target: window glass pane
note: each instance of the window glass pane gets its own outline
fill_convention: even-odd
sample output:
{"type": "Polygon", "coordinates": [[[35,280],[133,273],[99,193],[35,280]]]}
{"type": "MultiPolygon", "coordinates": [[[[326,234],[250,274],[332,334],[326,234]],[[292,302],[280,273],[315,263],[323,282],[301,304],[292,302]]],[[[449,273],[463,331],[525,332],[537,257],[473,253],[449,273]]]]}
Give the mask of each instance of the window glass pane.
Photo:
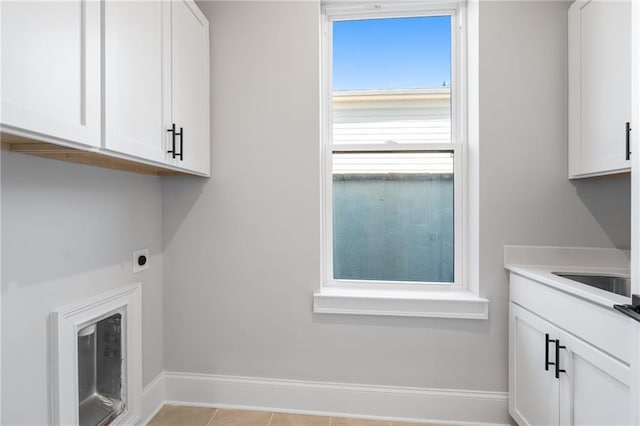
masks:
{"type": "Polygon", "coordinates": [[[337,152],[333,154],[333,262],[335,279],[429,282],[454,282],[454,195],[453,154],[448,152],[337,152]]]}
{"type": "Polygon", "coordinates": [[[431,16],[427,17],[371,19],[350,21],[337,21],[333,23],[333,144],[376,143],[446,143],[451,141],[451,16],[431,16]]]}

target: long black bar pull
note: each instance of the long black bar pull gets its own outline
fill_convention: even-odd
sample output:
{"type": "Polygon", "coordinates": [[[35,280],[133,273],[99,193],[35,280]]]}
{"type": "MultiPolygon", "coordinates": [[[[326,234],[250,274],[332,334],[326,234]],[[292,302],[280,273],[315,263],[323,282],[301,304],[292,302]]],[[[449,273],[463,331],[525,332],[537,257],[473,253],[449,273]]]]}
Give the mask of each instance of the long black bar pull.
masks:
{"type": "MultiPolygon", "coordinates": [[[[556,340],[552,339],[549,338],[549,334],[547,332],[545,335],[545,370],[548,371],[550,365],[555,365],[555,362],[549,362],[549,344],[552,342],[556,342],[556,340]]],[[[556,362],[557,360],[557,355],[556,357],[556,362]]]]}
{"type": "Polygon", "coordinates": [[[626,122],[626,160],[629,160],[630,158],[631,153],[630,148],[630,133],[631,131],[630,122],[626,122]]]}
{"type": "Polygon", "coordinates": [[[555,376],[558,380],[559,378],[560,373],[565,373],[566,371],[567,370],[561,369],[560,368],[560,349],[566,349],[566,347],[561,345],[560,344],[559,339],[555,339],[555,355],[556,359],[555,366],[555,376]]]}
{"type": "Polygon", "coordinates": [[[183,161],[183,140],[184,134],[183,127],[180,127],[180,131],[179,133],[175,133],[176,136],[180,136],[180,150],[179,154],[176,155],[179,156],[180,161],[183,161]]]}
{"type": "Polygon", "coordinates": [[[172,154],[172,158],[176,158],[177,155],[176,150],[176,127],[175,123],[172,123],[172,127],[166,131],[172,133],[172,146],[171,150],[169,150],[166,152],[172,154]]]}

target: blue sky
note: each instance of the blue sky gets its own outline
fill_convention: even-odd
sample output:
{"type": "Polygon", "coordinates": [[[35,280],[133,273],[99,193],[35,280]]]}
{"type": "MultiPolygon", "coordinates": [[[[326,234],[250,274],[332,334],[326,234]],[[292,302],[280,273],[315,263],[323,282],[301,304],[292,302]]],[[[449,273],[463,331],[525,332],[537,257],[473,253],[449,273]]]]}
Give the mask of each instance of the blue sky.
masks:
{"type": "Polygon", "coordinates": [[[451,41],[451,21],[449,16],[428,17],[356,20],[352,21],[337,21],[333,23],[333,90],[362,90],[442,87],[443,81],[450,83],[451,41]]]}

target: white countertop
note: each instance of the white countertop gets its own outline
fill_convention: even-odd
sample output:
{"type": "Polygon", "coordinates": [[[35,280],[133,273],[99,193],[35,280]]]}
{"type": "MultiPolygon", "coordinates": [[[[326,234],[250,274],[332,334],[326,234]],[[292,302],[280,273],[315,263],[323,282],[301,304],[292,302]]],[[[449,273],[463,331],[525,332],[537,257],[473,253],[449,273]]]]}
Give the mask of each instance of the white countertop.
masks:
{"type": "Polygon", "coordinates": [[[505,269],[522,276],[599,305],[611,307],[615,304],[628,304],[632,302],[630,298],[596,288],[565,278],[554,275],[553,272],[574,273],[604,273],[614,275],[629,276],[628,251],[612,249],[595,249],[551,247],[505,246],[505,269]]]}
{"type": "Polygon", "coordinates": [[[566,267],[542,265],[505,265],[505,268],[514,273],[525,277],[581,298],[606,307],[611,307],[615,304],[631,304],[631,298],[612,293],[596,288],[565,278],[554,275],[552,272],[600,273],[629,276],[629,270],[620,268],[608,268],[576,267],[574,266],[566,267]]]}

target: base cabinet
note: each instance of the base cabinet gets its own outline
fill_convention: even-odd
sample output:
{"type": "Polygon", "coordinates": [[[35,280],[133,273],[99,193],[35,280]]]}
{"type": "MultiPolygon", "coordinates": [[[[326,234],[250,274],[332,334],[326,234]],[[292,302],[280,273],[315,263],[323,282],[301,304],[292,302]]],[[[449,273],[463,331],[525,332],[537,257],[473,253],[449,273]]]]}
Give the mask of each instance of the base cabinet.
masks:
{"type": "Polygon", "coordinates": [[[559,384],[553,371],[549,371],[548,356],[548,343],[549,333],[557,334],[557,329],[548,323],[522,309],[518,305],[510,303],[510,321],[509,325],[510,335],[509,358],[510,362],[509,369],[510,387],[509,403],[510,415],[521,425],[550,425],[559,424],[559,384]]]}
{"type": "Polygon", "coordinates": [[[519,305],[511,301],[509,324],[509,412],[518,425],[632,425],[631,414],[630,367],[626,364],[519,305]]]}
{"type": "Polygon", "coordinates": [[[632,425],[630,406],[630,371],[627,367],[621,368],[616,360],[603,354],[596,349],[585,344],[581,345],[571,341],[570,337],[565,334],[561,334],[561,341],[569,348],[564,355],[566,373],[560,377],[561,405],[561,424],[591,425],[632,425]]]}

